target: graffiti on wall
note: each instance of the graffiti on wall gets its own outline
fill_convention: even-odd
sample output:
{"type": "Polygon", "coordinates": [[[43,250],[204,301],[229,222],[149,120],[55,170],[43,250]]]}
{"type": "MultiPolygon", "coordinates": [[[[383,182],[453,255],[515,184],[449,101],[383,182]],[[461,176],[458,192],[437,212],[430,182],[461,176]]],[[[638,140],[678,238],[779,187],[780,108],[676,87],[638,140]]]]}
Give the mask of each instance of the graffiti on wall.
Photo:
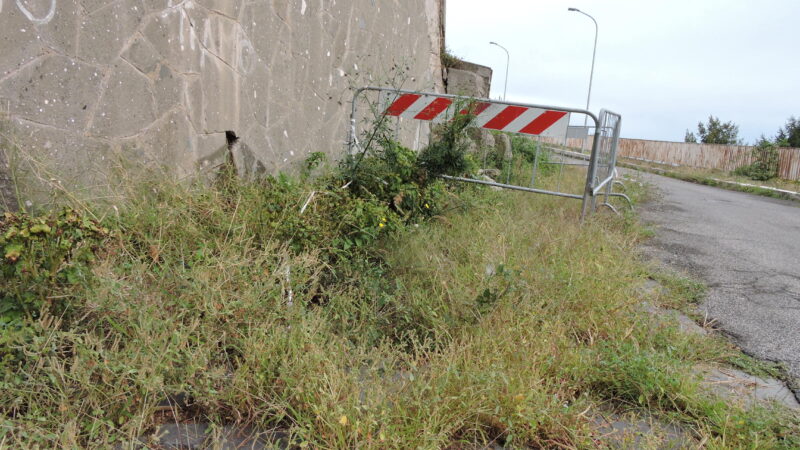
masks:
{"type": "MultiPolygon", "coordinates": [[[[57,6],[57,0],[45,0],[40,2],[28,0],[15,0],[16,6],[23,15],[29,20],[36,25],[43,25],[49,23],[53,18],[55,14],[57,6]]],[[[5,0],[0,0],[0,14],[3,10],[5,0]]]]}

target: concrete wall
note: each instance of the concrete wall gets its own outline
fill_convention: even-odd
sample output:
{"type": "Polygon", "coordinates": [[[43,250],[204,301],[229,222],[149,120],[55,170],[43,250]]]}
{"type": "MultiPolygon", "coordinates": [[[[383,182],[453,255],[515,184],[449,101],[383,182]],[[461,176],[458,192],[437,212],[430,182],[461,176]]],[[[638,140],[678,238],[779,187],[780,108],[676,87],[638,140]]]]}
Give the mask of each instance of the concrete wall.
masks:
{"type": "Polygon", "coordinates": [[[6,104],[7,112],[0,111],[0,134],[16,147],[26,183],[24,195],[32,200],[59,188],[98,191],[117,182],[113,169],[120,157],[165,166],[178,177],[189,176],[205,165],[215,165],[227,151],[226,131],[238,136],[248,168],[274,172],[288,169],[314,151],[342,154],[353,87],[384,83],[404,71],[404,88],[442,92],[443,86],[440,53],[443,42],[443,0],[114,0],[0,0],[0,106],[6,104]]]}
{"type": "Polygon", "coordinates": [[[472,96],[482,98],[489,98],[490,91],[493,72],[490,67],[464,61],[459,61],[452,67],[447,68],[446,73],[447,92],[451,94],[472,96]]]}

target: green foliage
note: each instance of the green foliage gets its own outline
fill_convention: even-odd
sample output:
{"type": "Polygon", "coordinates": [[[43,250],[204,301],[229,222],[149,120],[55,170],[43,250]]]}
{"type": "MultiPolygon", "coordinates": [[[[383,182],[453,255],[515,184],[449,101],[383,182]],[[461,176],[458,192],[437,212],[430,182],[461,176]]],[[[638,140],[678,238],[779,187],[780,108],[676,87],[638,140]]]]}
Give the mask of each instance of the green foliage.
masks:
{"type": "Polygon", "coordinates": [[[710,114],[708,119],[708,123],[698,122],[697,129],[697,135],[687,130],[685,138],[685,142],[698,142],[706,144],[722,144],[733,145],[742,143],[738,137],[739,127],[731,121],[723,123],[717,118],[710,114]]]}
{"type": "MultiPolygon", "coordinates": [[[[711,351],[704,346],[639,314],[641,299],[631,293],[643,270],[634,257],[637,234],[612,215],[578,226],[578,204],[542,196],[472,187],[447,191],[437,174],[457,173],[470,163],[445,146],[428,149],[427,160],[379,133],[374,150],[345,161],[337,171],[317,177],[274,176],[254,181],[239,180],[228,165],[211,185],[170,183],[167,178],[133,188],[124,209],[98,223],[71,211],[55,217],[16,216],[3,224],[28,230],[25,245],[4,250],[10,268],[28,254],[44,268],[52,258],[64,270],[81,265],[77,278],[33,277],[28,273],[5,275],[23,293],[44,279],[42,306],[21,316],[24,334],[2,333],[3,343],[23,358],[0,379],[0,409],[5,445],[16,448],[124,448],[142,445],[136,438],[165,419],[152,411],[168,393],[185,393],[193,405],[177,412],[176,420],[210,422],[209,439],[216,439],[225,425],[249,424],[258,429],[285,429],[292,444],[302,448],[456,448],[494,443],[508,447],[593,447],[597,445],[585,413],[621,401],[644,414],[674,414],[711,447],[792,444],[797,423],[774,414],[755,414],[721,403],[709,406],[708,394],[697,389],[689,365],[711,351]],[[70,306],[57,317],[37,313],[66,298],[70,306]],[[62,236],[71,236],[68,253],[59,248],[62,236]],[[455,155],[454,164],[435,154],[455,155]],[[31,244],[33,238],[52,242],[31,244]]],[[[575,190],[583,187],[584,174],[566,167],[562,182],[575,190]]]]}
{"type": "Polygon", "coordinates": [[[538,169],[537,173],[545,176],[557,171],[557,166],[552,164],[546,164],[551,161],[550,156],[550,152],[542,148],[540,144],[526,136],[515,135],[511,137],[512,148],[512,152],[515,157],[520,156],[527,162],[531,164],[535,163],[537,147],[539,147],[538,158],[538,169]]]}
{"type": "Polygon", "coordinates": [[[787,147],[800,148],[800,119],[791,116],[783,127],[779,129],[775,141],[776,145],[780,147],[787,147]]]}
{"type": "Polygon", "coordinates": [[[18,214],[6,212],[0,222],[0,248],[2,255],[0,266],[3,281],[0,287],[0,372],[0,380],[7,370],[20,364],[25,355],[17,349],[24,343],[32,341],[36,333],[30,328],[32,321],[37,320],[42,312],[50,316],[57,316],[65,328],[71,325],[74,312],[70,307],[79,305],[85,300],[75,292],[75,287],[87,284],[92,277],[91,266],[102,243],[110,237],[109,230],[93,220],[72,209],[65,209],[56,215],[35,217],[22,213],[18,214]]]}
{"type": "Polygon", "coordinates": [[[61,315],[72,298],[61,295],[72,286],[86,282],[91,276],[90,266],[95,259],[95,254],[103,241],[109,237],[109,230],[74,209],[64,209],[58,215],[33,217],[23,213],[17,214],[6,212],[0,222],[0,247],[4,255],[0,267],[4,281],[0,293],[2,300],[0,307],[0,327],[19,326],[26,317],[36,318],[43,306],[47,305],[50,313],[54,315],[61,315]]]}
{"type": "Polygon", "coordinates": [[[467,175],[475,172],[477,166],[466,151],[465,130],[469,127],[474,116],[467,114],[456,116],[453,120],[439,126],[434,131],[435,140],[418,153],[403,146],[395,140],[393,133],[381,118],[377,119],[361,153],[347,156],[340,165],[339,173],[329,183],[347,186],[352,195],[384,206],[406,223],[438,213],[445,191],[440,175],[467,175]]]}
{"type": "Polygon", "coordinates": [[[317,169],[324,165],[327,160],[327,155],[323,152],[312,152],[306,159],[303,163],[301,170],[301,178],[307,178],[317,169]]]}
{"type": "Polygon", "coordinates": [[[451,121],[435,130],[436,138],[432,143],[421,151],[418,157],[419,168],[425,172],[427,178],[432,178],[441,175],[459,176],[473,173],[476,169],[476,165],[466,152],[467,148],[465,137],[465,130],[470,126],[474,116],[469,114],[455,116],[451,121]]]}
{"type": "Polygon", "coordinates": [[[754,162],[750,164],[738,168],[734,170],[734,174],[748,177],[755,180],[764,181],[777,177],[779,165],[779,151],[775,144],[768,140],[762,135],[752,152],[754,162]]]}
{"type": "Polygon", "coordinates": [[[644,406],[687,412],[693,402],[688,398],[691,391],[687,384],[686,378],[679,375],[680,371],[677,361],[666,353],[640,348],[629,342],[603,342],[597,351],[598,363],[592,367],[591,382],[595,389],[607,397],[644,406]]]}
{"type": "Polygon", "coordinates": [[[445,48],[441,54],[441,62],[443,67],[447,68],[451,68],[457,66],[461,59],[453,54],[449,48],[445,48]]]}

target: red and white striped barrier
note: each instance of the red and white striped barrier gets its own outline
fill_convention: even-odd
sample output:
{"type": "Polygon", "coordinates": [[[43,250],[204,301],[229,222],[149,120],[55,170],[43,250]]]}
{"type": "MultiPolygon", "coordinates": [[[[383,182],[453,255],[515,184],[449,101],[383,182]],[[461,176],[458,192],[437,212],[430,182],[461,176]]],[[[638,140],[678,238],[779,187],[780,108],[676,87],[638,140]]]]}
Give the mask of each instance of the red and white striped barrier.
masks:
{"type": "MultiPolygon", "coordinates": [[[[569,112],[559,111],[484,101],[475,101],[466,108],[461,109],[457,114],[465,114],[469,113],[475,115],[473,125],[480,128],[523,134],[563,138],[566,134],[569,123],[569,112]]],[[[385,111],[385,115],[440,123],[451,119],[454,115],[457,101],[452,98],[432,95],[406,93],[396,97],[390,92],[385,92],[387,103],[392,102],[385,111]]]]}

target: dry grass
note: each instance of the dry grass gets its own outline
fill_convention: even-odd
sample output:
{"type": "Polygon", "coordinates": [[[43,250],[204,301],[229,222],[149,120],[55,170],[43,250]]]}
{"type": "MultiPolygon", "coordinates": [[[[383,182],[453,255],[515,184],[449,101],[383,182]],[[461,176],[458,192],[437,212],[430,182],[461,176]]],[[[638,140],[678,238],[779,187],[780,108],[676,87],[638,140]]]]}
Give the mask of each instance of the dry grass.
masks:
{"type": "MultiPolygon", "coordinates": [[[[581,227],[578,223],[580,202],[523,193],[470,188],[451,195],[447,212],[434,220],[403,228],[379,240],[374,254],[355,253],[332,266],[315,247],[293,252],[284,241],[257,230],[270,202],[259,201],[259,190],[242,187],[234,197],[211,188],[173,186],[131,201],[116,225],[123,232],[107,246],[94,269],[95,281],[80,288],[85,302],[73,306],[81,320],[65,329],[55,317],[43,316],[34,322],[37,338],[22,346],[27,360],[17,373],[6,373],[0,393],[2,445],[13,447],[108,447],[121,442],[125,447],[160,421],[155,406],[169,394],[188,393],[194,405],[178,413],[179,418],[209,421],[217,428],[230,423],[287,429],[297,443],[315,448],[462,448],[471,443],[500,443],[509,447],[591,448],[598,445],[590,415],[601,408],[621,408],[679,421],[706,447],[789,447],[798,444],[797,422],[777,410],[741,410],[702,393],[690,367],[698,361],[721,361],[720,344],[685,335],[642,312],[637,287],[648,274],[634,255],[642,235],[634,217],[600,216],[581,227]]],[[[285,204],[299,211],[311,189],[289,190],[285,204]]],[[[580,191],[581,175],[569,172],[565,181],[580,191]]]]}

